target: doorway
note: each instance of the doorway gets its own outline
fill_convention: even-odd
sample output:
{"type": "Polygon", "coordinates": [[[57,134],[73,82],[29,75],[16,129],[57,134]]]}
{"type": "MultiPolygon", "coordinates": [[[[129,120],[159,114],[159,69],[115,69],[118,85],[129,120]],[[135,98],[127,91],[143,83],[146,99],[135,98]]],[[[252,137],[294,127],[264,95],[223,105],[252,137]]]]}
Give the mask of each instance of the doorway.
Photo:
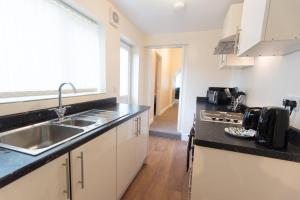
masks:
{"type": "Polygon", "coordinates": [[[181,139],[181,134],[178,130],[179,106],[181,103],[180,97],[182,92],[182,79],[183,57],[183,49],[184,48],[180,47],[168,48],[151,49],[152,69],[153,90],[152,94],[153,101],[152,106],[152,112],[153,118],[152,122],[150,126],[150,134],[155,136],[166,137],[176,139],[181,139]]]}

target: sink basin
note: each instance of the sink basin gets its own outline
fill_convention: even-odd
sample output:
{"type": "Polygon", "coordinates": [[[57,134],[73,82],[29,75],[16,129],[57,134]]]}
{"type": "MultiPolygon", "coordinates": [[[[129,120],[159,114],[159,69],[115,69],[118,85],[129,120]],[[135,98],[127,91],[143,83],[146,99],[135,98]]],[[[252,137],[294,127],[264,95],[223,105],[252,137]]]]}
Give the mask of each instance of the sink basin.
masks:
{"type": "Polygon", "coordinates": [[[0,147],[2,147],[32,155],[37,155],[54,147],[60,144],[70,140],[91,130],[113,121],[124,116],[129,113],[122,113],[114,111],[109,111],[93,109],[82,113],[75,114],[66,118],[62,121],[55,120],[49,121],[44,123],[17,129],[5,132],[0,134],[0,147]]]}
{"type": "Polygon", "coordinates": [[[5,134],[0,135],[0,146],[19,151],[33,155],[36,155],[56,146],[66,141],[85,131],[78,128],[66,127],[57,125],[49,124],[43,124],[45,125],[40,125],[22,128],[6,132],[5,134]]]}
{"type": "Polygon", "coordinates": [[[65,125],[68,125],[80,127],[86,127],[96,123],[96,122],[84,120],[78,119],[68,119],[66,120],[58,123],[65,125]]]}

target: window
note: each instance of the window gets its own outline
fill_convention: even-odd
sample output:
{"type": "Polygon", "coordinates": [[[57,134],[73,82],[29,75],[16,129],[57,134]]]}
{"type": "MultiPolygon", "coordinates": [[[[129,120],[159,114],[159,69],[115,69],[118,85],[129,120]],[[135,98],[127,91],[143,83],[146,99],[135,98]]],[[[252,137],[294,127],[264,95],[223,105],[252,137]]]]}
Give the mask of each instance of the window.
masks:
{"type": "Polygon", "coordinates": [[[57,0],[6,0],[0,2],[0,72],[1,76],[0,83],[0,97],[1,101],[7,102],[12,98],[18,98],[31,100],[38,96],[44,98],[48,98],[44,95],[53,95],[57,93],[58,86],[63,82],[72,82],[79,92],[105,92],[105,68],[103,62],[101,44],[101,28],[97,22],[86,15],[61,1],[57,0]]]}
{"type": "Polygon", "coordinates": [[[130,95],[130,78],[131,54],[131,47],[127,44],[123,42],[121,42],[120,53],[120,95],[124,100],[125,102],[127,99],[127,102],[130,95]]]}

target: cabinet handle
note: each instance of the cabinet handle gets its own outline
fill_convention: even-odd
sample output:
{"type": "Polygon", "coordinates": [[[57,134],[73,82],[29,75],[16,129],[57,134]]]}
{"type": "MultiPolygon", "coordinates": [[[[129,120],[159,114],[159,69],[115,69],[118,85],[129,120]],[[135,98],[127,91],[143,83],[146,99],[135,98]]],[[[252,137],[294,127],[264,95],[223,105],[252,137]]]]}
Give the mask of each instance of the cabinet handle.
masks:
{"type": "Polygon", "coordinates": [[[81,184],[81,188],[84,189],[84,159],[83,152],[80,152],[80,156],[76,157],[79,159],[80,159],[81,163],[81,180],[77,182],[80,184],[81,184]]]}
{"type": "Polygon", "coordinates": [[[140,136],[141,134],[141,117],[139,117],[139,121],[138,132],[140,136]]]}
{"type": "Polygon", "coordinates": [[[135,124],[136,128],[135,126],[136,130],[135,128],[136,134],[137,137],[139,135],[138,130],[138,118],[135,119],[135,124]]]}
{"type": "Polygon", "coordinates": [[[68,176],[70,176],[69,172],[70,174],[69,165],[69,160],[67,157],[65,160],[65,164],[64,162],[63,165],[66,169],[66,190],[62,191],[65,193],[66,193],[67,197],[67,199],[70,199],[70,177],[68,176]]]}

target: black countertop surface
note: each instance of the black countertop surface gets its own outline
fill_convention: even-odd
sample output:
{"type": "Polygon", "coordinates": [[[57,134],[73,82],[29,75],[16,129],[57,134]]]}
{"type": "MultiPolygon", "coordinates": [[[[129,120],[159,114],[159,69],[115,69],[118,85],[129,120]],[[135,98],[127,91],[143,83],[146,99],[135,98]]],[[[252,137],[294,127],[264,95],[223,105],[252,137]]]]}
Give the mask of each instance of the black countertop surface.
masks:
{"type": "Polygon", "coordinates": [[[99,127],[60,145],[43,153],[36,156],[33,156],[18,152],[6,149],[0,147],[0,188],[8,184],[51,161],[81,145],[102,134],[126,121],[131,118],[149,109],[149,107],[145,106],[139,106],[123,104],[114,104],[107,107],[100,107],[103,109],[128,113],[129,114],[112,122],[99,127]]]}
{"type": "Polygon", "coordinates": [[[197,99],[196,124],[195,131],[194,144],[196,145],[213,148],[232,151],[241,153],[245,153],[254,155],[267,157],[285,160],[289,161],[300,162],[300,146],[290,142],[286,150],[275,150],[266,148],[255,144],[254,139],[242,139],[230,136],[224,133],[224,128],[233,125],[214,122],[206,122],[200,120],[200,110],[223,111],[229,111],[225,106],[218,106],[211,104],[207,103],[206,98],[198,97],[197,99]]]}

